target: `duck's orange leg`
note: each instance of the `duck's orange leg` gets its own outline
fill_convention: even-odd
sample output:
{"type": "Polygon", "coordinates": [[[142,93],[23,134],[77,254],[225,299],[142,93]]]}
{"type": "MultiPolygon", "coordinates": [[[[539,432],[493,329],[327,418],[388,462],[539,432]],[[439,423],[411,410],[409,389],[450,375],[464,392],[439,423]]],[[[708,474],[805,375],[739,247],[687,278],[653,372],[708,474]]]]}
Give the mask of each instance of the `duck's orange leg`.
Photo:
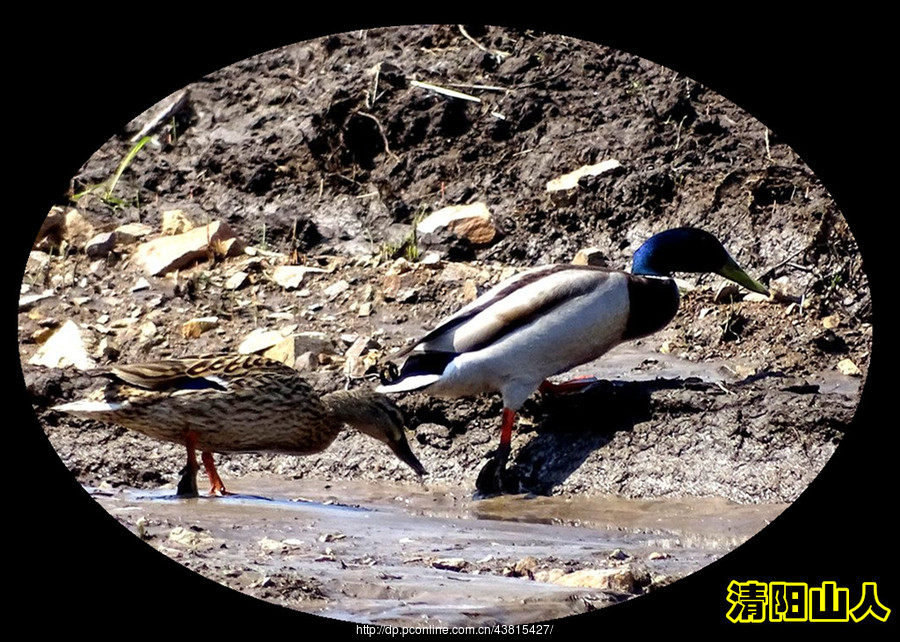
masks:
{"type": "Polygon", "coordinates": [[[504,408],[502,415],[501,435],[500,446],[497,452],[497,457],[502,467],[508,459],[511,449],[511,437],[513,425],[514,425],[516,412],[508,408],[504,408]]]}
{"type": "Polygon", "coordinates": [[[204,450],[201,454],[202,461],[211,485],[210,494],[215,495],[222,496],[230,494],[226,489],[217,472],[212,453],[204,450]]]}

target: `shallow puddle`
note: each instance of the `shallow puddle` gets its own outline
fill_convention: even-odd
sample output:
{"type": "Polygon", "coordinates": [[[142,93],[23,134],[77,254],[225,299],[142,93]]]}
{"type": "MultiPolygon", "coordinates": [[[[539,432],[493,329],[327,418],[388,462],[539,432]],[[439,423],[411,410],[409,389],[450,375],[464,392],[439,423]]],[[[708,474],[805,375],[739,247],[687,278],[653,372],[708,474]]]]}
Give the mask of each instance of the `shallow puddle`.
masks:
{"type": "Polygon", "coordinates": [[[192,569],[197,562],[203,575],[235,589],[298,610],[354,622],[408,626],[426,622],[443,626],[538,622],[583,612],[638,596],[648,584],[658,584],[681,578],[711,563],[760,530],[783,510],[784,506],[743,506],[717,499],[635,500],[616,498],[506,496],[479,500],[439,486],[244,478],[233,482],[234,497],[181,499],[162,492],[133,491],[95,494],[96,501],[162,552],[192,569]]]}

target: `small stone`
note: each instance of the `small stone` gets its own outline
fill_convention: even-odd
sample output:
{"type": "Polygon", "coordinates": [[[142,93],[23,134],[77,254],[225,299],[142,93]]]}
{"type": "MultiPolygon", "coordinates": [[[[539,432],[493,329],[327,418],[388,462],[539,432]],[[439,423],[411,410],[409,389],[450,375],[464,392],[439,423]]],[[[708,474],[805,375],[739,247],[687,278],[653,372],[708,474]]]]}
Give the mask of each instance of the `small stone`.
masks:
{"type": "Polygon", "coordinates": [[[442,261],[442,257],[440,253],[433,250],[429,250],[419,259],[419,263],[424,266],[429,267],[440,267],[442,261]]]}
{"type": "Polygon", "coordinates": [[[65,214],[64,238],[71,244],[77,247],[87,242],[90,238],[94,236],[94,228],[77,209],[73,209],[65,214]]]}
{"type": "Polygon", "coordinates": [[[196,228],[178,235],[161,237],[141,244],[134,250],[133,259],[151,275],[159,275],[185,267],[196,261],[207,257],[211,252],[219,256],[232,256],[242,251],[243,245],[226,223],[218,221],[200,228],[196,228]]]}
{"type": "Polygon", "coordinates": [[[596,164],[583,166],[567,174],[558,177],[547,182],[545,190],[549,192],[553,191],[568,190],[577,187],[580,179],[587,176],[595,176],[611,170],[620,167],[621,163],[617,160],[613,159],[608,159],[596,164]]]}
{"type": "Polygon", "coordinates": [[[623,593],[633,593],[636,585],[634,574],[628,566],[610,569],[584,569],[563,575],[552,582],[562,586],[592,588],[617,591],[623,593]]]}
{"type": "Polygon", "coordinates": [[[360,304],[357,314],[360,317],[369,317],[372,313],[372,303],[367,301],[360,304]]]}
{"type": "Polygon", "coordinates": [[[53,298],[56,296],[54,290],[45,290],[44,292],[37,294],[30,294],[20,297],[18,305],[18,311],[22,312],[30,310],[36,306],[41,301],[53,298]]]}
{"type": "Polygon", "coordinates": [[[468,278],[463,284],[462,293],[462,300],[464,304],[474,301],[478,296],[477,288],[474,281],[468,278]]]}
{"type": "Polygon", "coordinates": [[[344,369],[346,375],[353,378],[358,378],[362,377],[377,363],[380,353],[377,349],[380,346],[371,337],[365,336],[361,336],[346,350],[344,369]]]}
{"type": "Polygon", "coordinates": [[[211,548],[219,545],[218,541],[207,533],[184,528],[179,526],[171,530],[168,536],[170,541],[192,549],[211,548]]]}
{"type": "Polygon", "coordinates": [[[116,239],[117,243],[128,244],[133,243],[147,236],[152,232],[152,228],[148,225],[140,223],[129,223],[115,228],[116,239]]]}
{"type": "Polygon", "coordinates": [[[293,367],[300,372],[308,372],[315,371],[319,365],[318,355],[311,352],[305,352],[294,359],[293,367]]]}
{"type": "Polygon", "coordinates": [[[496,230],[490,212],[484,202],[465,205],[449,206],[433,213],[418,223],[416,227],[417,232],[423,234],[432,234],[442,229],[446,229],[455,235],[468,240],[475,245],[482,245],[490,243],[496,235],[496,230]]]}
{"type": "Polygon", "coordinates": [[[713,297],[713,301],[718,304],[733,302],[741,298],[741,290],[736,284],[729,282],[722,282],[717,288],[713,297]]]}
{"type": "Polygon", "coordinates": [[[324,294],[331,300],[335,299],[338,296],[349,289],[350,287],[349,283],[345,280],[342,279],[324,289],[324,294]]]}
{"type": "Polygon", "coordinates": [[[162,211],[162,233],[165,235],[176,235],[184,233],[194,229],[195,225],[183,210],[179,209],[162,211]]]}
{"type": "Polygon", "coordinates": [[[62,368],[73,366],[80,370],[86,370],[96,367],[95,361],[89,356],[84,335],[78,325],[74,321],[67,321],[43,343],[35,354],[29,359],[29,363],[35,365],[41,365],[52,368],[62,368]]]}
{"type": "Polygon", "coordinates": [[[858,377],[862,375],[861,371],[853,361],[849,359],[843,359],[837,364],[837,368],[842,375],[858,377]]]}
{"type": "Polygon", "coordinates": [[[566,574],[563,569],[555,568],[556,569],[543,570],[537,571],[533,573],[534,580],[539,582],[550,583],[555,583],[566,574]]]}
{"type": "Polygon", "coordinates": [[[38,234],[35,240],[35,247],[40,246],[44,248],[55,247],[59,245],[63,237],[65,230],[65,212],[61,207],[53,206],[42,224],[38,234]]]}
{"type": "Polygon", "coordinates": [[[607,265],[607,258],[599,248],[594,247],[582,248],[577,252],[572,262],[574,265],[582,265],[603,266],[607,265]]]}
{"type": "Polygon", "coordinates": [[[272,330],[267,330],[263,328],[258,328],[253,331],[242,341],[236,350],[241,354],[251,354],[264,351],[281,342],[284,338],[280,332],[272,330]]]}
{"type": "Polygon", "coordinates": [[[334,352],[334,342],[324,332],[314,331],[305,331],[293,335],[292,339],[294,343],[297,354],[309,351],[316,354],[330,352],[334,352]]]}
{"type": "Polygon", "coordinates": [[[836,314],[832,314],[827,316],[822,319],[822,326],[827,329],[833,329],[837,327],[841,324],[841,320],[840,316],[836,314]]]}
{"type": "Polygon", "coordinates": [[[316,268],[305,266],[285,266],[279,266],[272,272],[272,280],[285,289],[295,289],[300,286],[307,274],[314,273],[321,273],[327,271],[321,268],[316,268]]]}
{"type": "Polygon", "coordinates": [[[238,290],[248,281],[249,276],[246,272],[238,271],[230,276],[225,282],[223,287],[227,290],[238,290]]]}
{"type": "Polygon", "coordinates": [[[84,249],[86,254],[90,257],[94,258],[107,256],[114,248],[116,241],[116,236],[114,232],[106,232],[94,236],[86,243],[84,249]]]}
{"type": "Polygon", "coordinates": [[[788,303],[800,303],[802,299],[797,290],[797,286],[787,277],[780,277],[769,283],[769,290],[772,297],[776,300],[788,303]]]}
{"type": "Polygon", "coordinates": [[[516,562],[513,568],[514,572],[519,575],[532,575],[537,568],[538,562],[534,557],[528,556],[516,562]]]}
{"type": "Polygon", "coordinates": [[[463,570],[467,566],[467,562],[462,558],[444,558],[442,559],[434,560],[432,563],[432,567],[443,570],[448,570],[458,572],[463,570]]]}
{"type": "Polygon", "coordinates": [[[440,275],[440,280],[444,282],[456,282],[463,281],[467,279],[479,279],[483,276],[478,268],[463,263],[453,262],[448,262],[445,266],[440,275]]]}
{"type": "Polygon", "coordinates": [[[181,328],[182,336],[187,339],[196,338],[200,336],[203,332],[218,326],[219,320],[215,315],[206,317],[194,318],[183,323],[181,328]]]}

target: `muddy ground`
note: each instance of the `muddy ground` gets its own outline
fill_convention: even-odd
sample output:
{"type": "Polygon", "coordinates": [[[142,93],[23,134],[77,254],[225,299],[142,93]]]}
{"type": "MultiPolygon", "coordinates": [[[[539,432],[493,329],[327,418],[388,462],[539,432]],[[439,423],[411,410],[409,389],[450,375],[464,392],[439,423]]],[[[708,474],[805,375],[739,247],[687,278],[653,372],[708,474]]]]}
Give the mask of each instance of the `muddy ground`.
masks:
{"type": "MultiPolygon", "coordinates": [[[[320,390],[373,385],[376,369],[352,368],[346,350],[360,337],[371,337],[367,355],[382,358],[515,268],[571,259],[580,248],[597,247],[608,266],[627,268],[635,247],[656,231],[679,225],[699,225],[719,235],[745,269],[778,292],[771,300],[718,299],[718,279],[692,276],[678,317],[667,329],[585,370],[610,381],[571,398],[530,400],[523,410],[513,441],[512,470],[520,491],[538,496],[657,498],[716,497],[742,504],[782,504],[796,501],[848,435],[872,355],[872,301],[858,246],[838,206],[809,167],[779,135],[704,85],[630,54],[564,37],[514,29],[449,26],[357,31],[284,48],[221,70],[191,85],[184,109],[167,121],[122,173],[111,200],[93,188],[109,180],[154,108],[134,120],[87,161],[55,205],[77,209],[98,232],[129,222],[146,222],[160,236],[162,211],[181,208],[193,222],[226,221],[257,255],[205,260],[173,275],[148,278],[130,258],[135,246],[123,241],[101,257],[86,257],[82,243],[40,242],[25,274],[26,294],[50,290],[54,295],[18,314],[18,335],[27,391],[52,447],[80,484],[110,493],[171,487],[183,462],[183,450],[117,429],[105,429],[49,411],[49,405],[81,396],[93,382],[68,370],[28,365],[45,334],[70,318],[87,329],[89,348],[98,365],[234,349],[256,327],[289,331],[320,330],[333,339],[333,349],[304,371],[320,390]],[[493,213],[498,235],[480,246],[451,237],[410,239],[415,219],[442,206],[483,201],[493,213]],[[579,166],[616,158],[622,168],[581,182],[564,194],[545,192],[546,182],[579,166]],[[270,272],[280,263],[327,267],[293,291],[273,284],[270,272]],[[221,319],[217,329],[189,339],[180,332],[184,320],[211,314],[221,319]],[[452,99],[414,85],[414,79],[465,92],[482,102],[452,99]],[[222,283],[239,268],[250,274],[242,290],[226,291],[222,283]],[[837,370],[847,360],[859,370],[851,375],[837,370]],[[420,261],[428,252],[440,258],[436,264],[420,261]],[[133,291],[141,277],[150,287],[133,291]]],[[[411,442],[433,484],[471,493],[478,470],[497,441],[500,403],[496,397],[449,401],[413,394],[397,399],[408,415],[411,442]]],[[[411,473],[362,436],[346,434],[319,457],[295,458],[258,455],[220,456],[225,481],[264,474],[302,480],[415,483],[411,473]]],[[[236,589],[236,574],[206,551],[199,573],[236,589]]]]}

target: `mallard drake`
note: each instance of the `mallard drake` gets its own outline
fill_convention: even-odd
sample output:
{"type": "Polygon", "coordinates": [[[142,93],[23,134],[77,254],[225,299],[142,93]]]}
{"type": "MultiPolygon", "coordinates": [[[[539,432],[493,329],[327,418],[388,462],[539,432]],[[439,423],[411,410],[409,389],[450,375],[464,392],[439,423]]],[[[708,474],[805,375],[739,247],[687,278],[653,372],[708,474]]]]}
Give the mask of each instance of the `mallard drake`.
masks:
{"type": "Polygon", "coordinates": [[[210,494],[228,494],[216,470],[213,458],[213,452],[266,452],[296,455],[306,455],[324,451],[334,440],[346,424],[387,444],[396,455],[420,476],[426,472],[411,450],[405,436],[403,415],[397,406],[384,395],[368,390],[338,391],[323,395],[317,392],[297,371],[282,363],[254,354],[176,359],[117,366],[94,373],[112,380],[95,398],[54,406],[55,410],[120,425],[157,439],[183,444],[187,450],[187,464],[178,486],[177,495],[196,495],[197,450],[201,451],[201,457],[211,485],[210,494]]]}
{"type": "MultiPolygon", "coordinates": [[[[631,273],[599,267],[568,264],[547,265],[523,271],[493,287],[392,358],[405,359],[399,370],[392,362],[382,369],[382,385],[375,390],[388,394],[420,389],[439,396],[460,397],[495,391],[502,394],[503,406],[500,448],[496,452],[498,477],[509,455],[511,434],[516,412],[535,390],[558,387],[547,383],[548,378],[595,359],[622,342],[644,337],[666,326],[677,312],[680,292],[672,276],[673,272],[709,272],[718,274],[755,292],[767,294],[767,288],[747,275],[712,234],[699,229],[686,227],[660,232],[646,241],[635,253],[631,273]]],[[[485,480],[479,476],[479,489],[485,480]]]]}

